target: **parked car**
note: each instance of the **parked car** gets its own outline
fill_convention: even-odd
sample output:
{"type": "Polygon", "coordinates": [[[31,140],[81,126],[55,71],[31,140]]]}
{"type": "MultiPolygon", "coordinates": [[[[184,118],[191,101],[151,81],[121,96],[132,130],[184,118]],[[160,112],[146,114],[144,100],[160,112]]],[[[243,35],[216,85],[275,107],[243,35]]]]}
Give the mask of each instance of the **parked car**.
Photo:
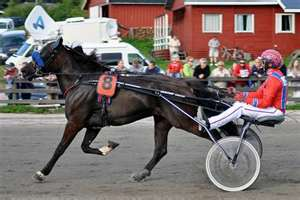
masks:
{"type": "Polygon", "coordinates": [[[12,19],[8,18],[0,18],[0,33],[7,31],[8,31],[14,30],[15,26],[14,28],[14,23],[12,19]]]}
{"type": "Polygon", "coordinates": [[[16,16],[11,16],[13,17],[8,17],[11,18],[13,20],[14,24],[15,27],[19,27],[24,25],[25,21],[25,18],[16,16]]]}
{"type": "Polygon", "coordinates": [[[6,59],[12,55],[22,46],[26,39],[25,35],[25,31],[9,31],[1,33],[0,34],[0,63],[3,63],[6,59]]]}

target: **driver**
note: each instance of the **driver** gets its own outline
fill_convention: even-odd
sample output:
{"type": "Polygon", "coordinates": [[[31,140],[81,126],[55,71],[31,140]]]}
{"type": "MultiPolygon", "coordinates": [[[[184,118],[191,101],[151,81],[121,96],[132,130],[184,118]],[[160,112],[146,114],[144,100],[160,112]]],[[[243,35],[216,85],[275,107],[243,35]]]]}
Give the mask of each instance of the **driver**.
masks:
{"type": "Polygon", "coordinates": [[[265,82],[254,92],[237,92],[234,98],[236,101],[233,106],[216,116],[211,117],[206,120],[199,120],[203,123],[211,130],[222,126],[232,121],[241,117],[241,116],[245,116],[256,119],[263,117],[283,117],[286,110],[287,92],[287,82],[285,77],[279,69],[280,69],[282,62],[282,58],[279,52],[275,50],[270,49],[263,52],[261,56],[265,64],[268,69],[267,78],[265,82]]]}

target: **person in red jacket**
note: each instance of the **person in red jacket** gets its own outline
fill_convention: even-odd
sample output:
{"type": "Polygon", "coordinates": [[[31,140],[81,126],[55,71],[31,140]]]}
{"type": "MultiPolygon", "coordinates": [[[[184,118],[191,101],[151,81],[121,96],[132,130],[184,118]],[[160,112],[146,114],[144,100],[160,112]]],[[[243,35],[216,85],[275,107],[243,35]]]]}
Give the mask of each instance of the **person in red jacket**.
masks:
{"type": "Polygon", "coordinates": [[[168,64],[167,71],[167,75],[174,78],[180,78],[182,77],[183,67],[183,66],[178,55],[172,57],[172,61],[168,64]]]}
{"type": "Polygon", "coordinates": [[[269,70],[268,71],[268,76],[265,82],[259,87],[257,91],[253,92],[240,92],[236,93],[235,98],[236,101],[233,106],[216,116],[211,117],[206,121],[202,120],[203,123],[207,125],[210,129],[214,129],[222,126],[228,123],[243,116],[250,117],[254,119],[258,119],[262,117],[280,116],[284,116],[286,110],[287,92],[287,82],[284,75],[280,70],[280,67],[282,63],[282,58],[279,52],[271,49],[263,52],[261,56],[269,70]]]}
{"type": "MultiPolygon", "coordinates": [[[[232,73],[233,77],[240,78],[249,78],[251,74],[251,70],[249,65],[244,61],[246,60],[240,60],[239,64],[236,65],[233,69],[232,73]]],[[[247,85],[248,81],[236,81],[235,84],[239,86],[243,87],[247,85]]]]}

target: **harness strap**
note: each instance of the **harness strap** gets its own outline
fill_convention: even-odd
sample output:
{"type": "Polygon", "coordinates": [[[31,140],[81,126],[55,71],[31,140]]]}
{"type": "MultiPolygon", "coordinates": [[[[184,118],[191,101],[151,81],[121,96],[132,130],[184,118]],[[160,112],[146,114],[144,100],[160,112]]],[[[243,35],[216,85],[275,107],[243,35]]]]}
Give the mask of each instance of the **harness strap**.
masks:
{"type": "Polygon", "coordinates": [[[81,77],[77,79],[74,83],[75,84],[73,84],[65,90],[63,94],[65,98],[66,96],[67,98],[68,93],[73,89],[79,85],[81,78],[81,77]]]}

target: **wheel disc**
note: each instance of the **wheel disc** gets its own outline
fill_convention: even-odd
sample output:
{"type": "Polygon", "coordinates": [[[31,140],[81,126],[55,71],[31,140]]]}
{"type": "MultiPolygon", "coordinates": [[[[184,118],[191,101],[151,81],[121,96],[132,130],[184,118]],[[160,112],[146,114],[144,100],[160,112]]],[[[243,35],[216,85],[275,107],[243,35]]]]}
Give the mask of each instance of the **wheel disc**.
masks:
{"type": "MultiPolygon", "coordinates": [[[[209,151],[206,160],[206,169],[208,176],[213,183],[219,188],[226,191],[240,191],[245,189],[252,185],[257,178],[259,174],[260,168],[260,159],[258,154],[254,147],[248,142],[244,140],[242,143],[240,151],[235,166],[231,163],[217,144],[214,144],[209,151]]],[[[240,141],[240,138],[236,137],[228,137],[218,141],[231,158],[234,156],[240,141]]]]}

